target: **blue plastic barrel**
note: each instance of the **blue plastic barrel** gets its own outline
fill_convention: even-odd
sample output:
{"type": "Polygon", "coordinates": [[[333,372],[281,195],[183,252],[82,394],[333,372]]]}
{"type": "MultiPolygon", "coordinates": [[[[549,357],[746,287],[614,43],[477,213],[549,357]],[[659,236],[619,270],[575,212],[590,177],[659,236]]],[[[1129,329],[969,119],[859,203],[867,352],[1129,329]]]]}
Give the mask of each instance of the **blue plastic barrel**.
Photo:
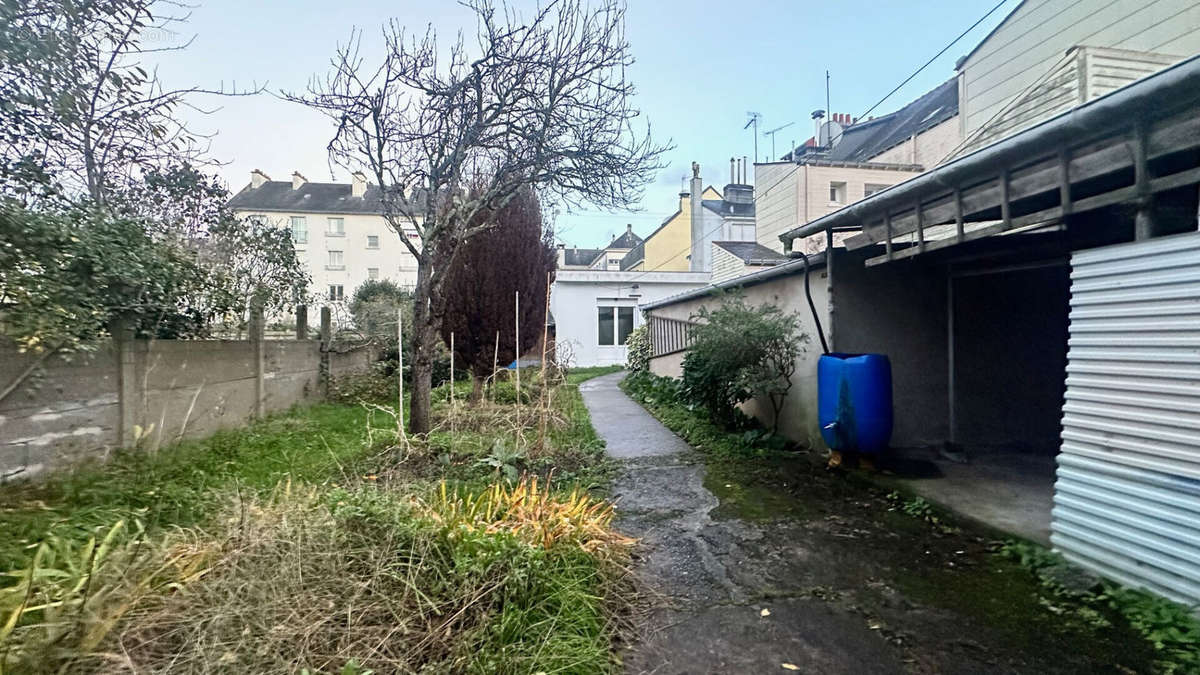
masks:
{"type": "Polygon", "coordinates": [[[879,453],[888,447],[893,424],[892,393],[890,363],[886,355],[878,354],[849,354],[833,353],[820,356],[818,367],[818,406],[819,420],[824,440],[832,450],[879,453]]]}

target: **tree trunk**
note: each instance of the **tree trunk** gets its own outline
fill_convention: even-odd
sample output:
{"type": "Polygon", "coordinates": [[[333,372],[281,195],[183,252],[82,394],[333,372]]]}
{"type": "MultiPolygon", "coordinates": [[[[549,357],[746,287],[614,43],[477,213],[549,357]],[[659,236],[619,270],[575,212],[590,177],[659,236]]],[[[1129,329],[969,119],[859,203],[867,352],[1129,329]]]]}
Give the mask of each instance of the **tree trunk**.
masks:
{"type": "Polygon", "coordinates": [[[435,340],[439,339],[431,306],[431,258],[428,243],[418,259],[417,281],[414,292],[412,347],[413,359],[411,366],[411,390],[409,416],[409,431],[414,434],[427,434],[431,428],[431,383],[435,340]]]}
{"type": "Polygon", "coordinates": [[[471,405],[476,405],[482,400],[485,380],[483,376],[472,373],[473,383],[473,387],[468,402],[471,405]]]}
{"type": "Polygon", "coordinates": [[[414,335],[413,352],[413,362],[410,369],[411,379],[411,387],[409,417],[409,432],[413,434],[427,434],[431,428],[431,390],[432,366],[431,349],[425,345],[418,345],[417,335],[414,335]]]}

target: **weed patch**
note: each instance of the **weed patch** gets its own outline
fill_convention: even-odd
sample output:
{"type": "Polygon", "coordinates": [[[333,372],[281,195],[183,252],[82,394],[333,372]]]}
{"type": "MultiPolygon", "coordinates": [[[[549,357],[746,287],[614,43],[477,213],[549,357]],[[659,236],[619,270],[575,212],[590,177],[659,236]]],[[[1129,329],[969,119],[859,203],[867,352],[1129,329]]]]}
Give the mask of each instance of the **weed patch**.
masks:
{"type": "MultiPolygon", "coordinates": [[[[611,645],[628,596],[624,563],[630,541],[610,530],[611,506],[588,493],[603,491],[610,468],[575,385],[547,388],[549,411],[511,404],[473,410],[440,403],[434,412],[465,431],[442,430],[418,441],[417,451],[401,456],[384,426],[369,422],[373,408],[361,405],[320,405],[154,453],[123,453],[103,466],[88,466],[8,491],[1,502],[0,671],[37,672],[87,671],[256,672],[607,672],[614,667],[611,645]]],[[[573,384],[593,374],[586,372],[567,376],[573,384]]]]}
{"type": "Polygon", "coordinates": [[[631,375],[621,382],[621,388],[632,398],[645,407],[669,428],[695,448],[711,455],[729,457],[766,457],[780,454],[794,446],[786,438],[763,428],[754,420],[736,410],[729,414],[733,420],[731,427],[726,428],[715,423],[704,408],[686,400],[680,383],[676,380],[644,372],[631,375]]]}
{"type": "Polygon", "coordinates": [[[1056,614],[1071,614],[1077,619],[1096,626],[1107,626],[1109,613],[1116,613],[1153,646],[1157,657],[1157,666],[1161,673],[1200,673],[1200,621],[1188,608],[1147,592],[1096,579],[1081,584],[1064,582],[1064,576],[1074,572],[1071,565],[1057,553],[1027,542],[1009,541],[998,547],[997,555],[1017,563],[1034,574],[1050,597],[1042,604],[1056,614]]]}

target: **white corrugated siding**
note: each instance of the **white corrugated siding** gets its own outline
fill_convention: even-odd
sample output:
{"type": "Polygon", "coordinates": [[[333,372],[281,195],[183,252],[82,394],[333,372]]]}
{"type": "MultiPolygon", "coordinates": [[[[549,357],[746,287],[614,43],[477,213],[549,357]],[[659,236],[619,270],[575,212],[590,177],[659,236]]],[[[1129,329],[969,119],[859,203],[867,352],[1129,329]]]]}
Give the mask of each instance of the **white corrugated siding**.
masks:
{"type": "Polygon", "coordinates": [[[1069,347],[1061,451],[1058,462],[1051,541],[1068,559],[1122,583],[1148,588],[1178,601],[1200,604],[1200,232],[1077,252],[1073,257],[1069,347]]]}

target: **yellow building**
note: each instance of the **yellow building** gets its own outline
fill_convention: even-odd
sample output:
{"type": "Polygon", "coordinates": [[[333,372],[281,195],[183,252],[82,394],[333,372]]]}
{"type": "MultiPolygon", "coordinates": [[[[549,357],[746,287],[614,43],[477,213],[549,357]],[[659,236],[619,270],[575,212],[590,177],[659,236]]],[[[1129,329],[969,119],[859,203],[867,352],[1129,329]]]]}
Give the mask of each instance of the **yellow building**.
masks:
{"type": "MultiPolygon", "coordinates": [[[[675,213],[664,220],[662,224],[643,241],[640,247],[633,249],[625,258],[620,269],[624,271],[691,271],[690,258],[692,243],[692,231],[691,196],[689,192],[680,192],[679,197],[679,205],[675,213]]],[[[702,192],[702,200],[719,200],[723,197],[714,187],[708,186],[702,192]]]]}
{"type": "Polygon", "coordinates": [[[754,187],[745,183],[742,163],[730,159],[731,182],[720,192],[711,186],[703,187],[699,164],[693,162],[689,189],[679,194],[678,209],[637,247],[633,248],[623,259],[620,266],[621,271],[668,272],[711,272],[713,268],[712,245],[722,242],[753,242],[755,238],[755,216],[754,187]]]}

